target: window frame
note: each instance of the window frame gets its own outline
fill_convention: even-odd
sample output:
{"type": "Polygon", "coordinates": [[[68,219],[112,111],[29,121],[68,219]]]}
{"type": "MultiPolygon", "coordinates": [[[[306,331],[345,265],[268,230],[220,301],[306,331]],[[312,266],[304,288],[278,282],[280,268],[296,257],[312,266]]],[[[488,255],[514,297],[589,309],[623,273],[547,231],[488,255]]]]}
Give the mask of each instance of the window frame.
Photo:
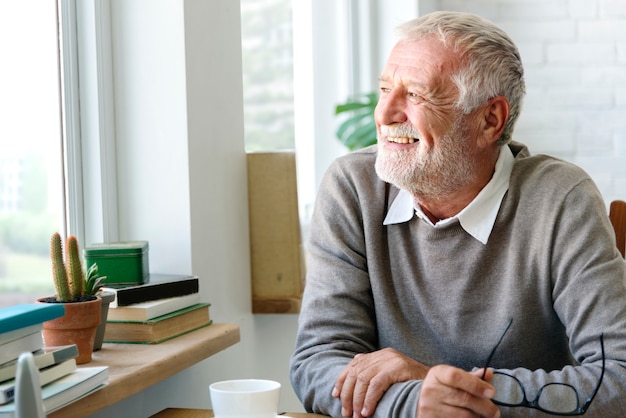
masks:
{"type": "Polygon", "coordinates": [[[60,11],[63,130],[66,178],[66,221],[68,225],[68,233],[76,235],[81,243],[87,243],[118,240],[117,198],[115,147],[115,128],[113,98],[110,0],[59,0],[60,11]]]}

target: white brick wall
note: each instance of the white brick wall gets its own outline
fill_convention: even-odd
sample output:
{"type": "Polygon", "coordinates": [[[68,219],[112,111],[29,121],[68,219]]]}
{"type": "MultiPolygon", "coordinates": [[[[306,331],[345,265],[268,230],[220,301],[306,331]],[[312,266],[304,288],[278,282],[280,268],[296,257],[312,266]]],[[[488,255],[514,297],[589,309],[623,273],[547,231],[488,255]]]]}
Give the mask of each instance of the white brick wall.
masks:
{"type": "Polygon", "coordinates": [[[596,182],[607,202],[618,198],[626,200],[626,0],[437,0],[428,2],[434,9],[472,12],[490,19],[506,30],[519,47],[526,70],[527,94],[523,112],[517,127],[515,138],[528,145],[533,153],[547,153],[573,162],[584,168],[596,182]]]}

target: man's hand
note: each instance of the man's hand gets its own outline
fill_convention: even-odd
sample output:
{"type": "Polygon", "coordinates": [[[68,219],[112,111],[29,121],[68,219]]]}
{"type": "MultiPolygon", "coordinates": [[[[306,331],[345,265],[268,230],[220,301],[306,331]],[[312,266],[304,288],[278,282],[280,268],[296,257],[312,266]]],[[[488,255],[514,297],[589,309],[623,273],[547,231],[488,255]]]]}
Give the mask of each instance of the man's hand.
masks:
{"type": "Polygon", "coordinates": [[[420,380],[425,378],[429,368],[421,363],[391,348],[386,348],[381,350],[365,354],[357,354],[351,362],[342,371],[336,381],[332,396],[341,399],[342,409],[342,416],[351,416],[355,418],[367,417],[373,413],[377,404],[387,389],[394,383],[411,380],[420,380]]]}
{"type": "Polygon", "coordinates": [[[500,412],[497,406],[489,400],[495,395],[495,388],[490,383],[494,373],[488,369],[485,380],[481,380],[483,369],[469,373],[451,366],[439,365],[431,368],[422,385],[417,414],[418,418],[445,417],[475,417],[496,418],[500,417],[500,412]]]}

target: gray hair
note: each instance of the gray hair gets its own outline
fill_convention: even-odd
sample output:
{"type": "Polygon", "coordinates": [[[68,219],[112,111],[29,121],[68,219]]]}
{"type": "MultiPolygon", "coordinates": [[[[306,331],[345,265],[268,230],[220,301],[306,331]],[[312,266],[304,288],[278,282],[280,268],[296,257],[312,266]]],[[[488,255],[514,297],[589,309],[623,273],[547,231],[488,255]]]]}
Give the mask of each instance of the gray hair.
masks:
{"type": "Polygon", "coordinates": [[[519,52],[514,43],[503,30],[488,20],[473,14],[441,11],[428,14],[405,23],[398,27],[397,32],[400,40],[416,41],[431,36],[437,36],[444,46],[450,48],[459,55],[461,66],[451,77],[458,89],[459,95],[456,105],[461,112],[468,114],[492,98],[498,96],[504,96],[509,101],[510,115],[499,141],[502,145],[511,141],[515,123],[520,113],[525,92],[524,71],[519,52]]]}

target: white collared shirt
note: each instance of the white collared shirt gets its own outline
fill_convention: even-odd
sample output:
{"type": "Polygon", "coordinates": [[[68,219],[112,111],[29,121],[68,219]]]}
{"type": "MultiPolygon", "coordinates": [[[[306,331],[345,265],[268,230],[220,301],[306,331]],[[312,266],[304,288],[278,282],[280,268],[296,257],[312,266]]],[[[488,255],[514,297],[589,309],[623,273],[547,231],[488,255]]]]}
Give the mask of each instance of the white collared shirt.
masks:
{"type": "Polygon", "coordinates": [[[458,219],[464,230],[482,243],[486,244],[493,227],[503,198],[509,186],[509,181],[514,162],[514,156],[508,146],[502,146],[496,163],[494,175],[489,182],[470,203],[463,210],[453,217],[441,220],[434,225],[424,213],[419,206],[415,207],[413,196],[407,191],[402,188],[394,200],[382,224],[388,225],[406,222],[412,219],[415,214],[423,220],[436,228],[442,227],[458,219]]]}

